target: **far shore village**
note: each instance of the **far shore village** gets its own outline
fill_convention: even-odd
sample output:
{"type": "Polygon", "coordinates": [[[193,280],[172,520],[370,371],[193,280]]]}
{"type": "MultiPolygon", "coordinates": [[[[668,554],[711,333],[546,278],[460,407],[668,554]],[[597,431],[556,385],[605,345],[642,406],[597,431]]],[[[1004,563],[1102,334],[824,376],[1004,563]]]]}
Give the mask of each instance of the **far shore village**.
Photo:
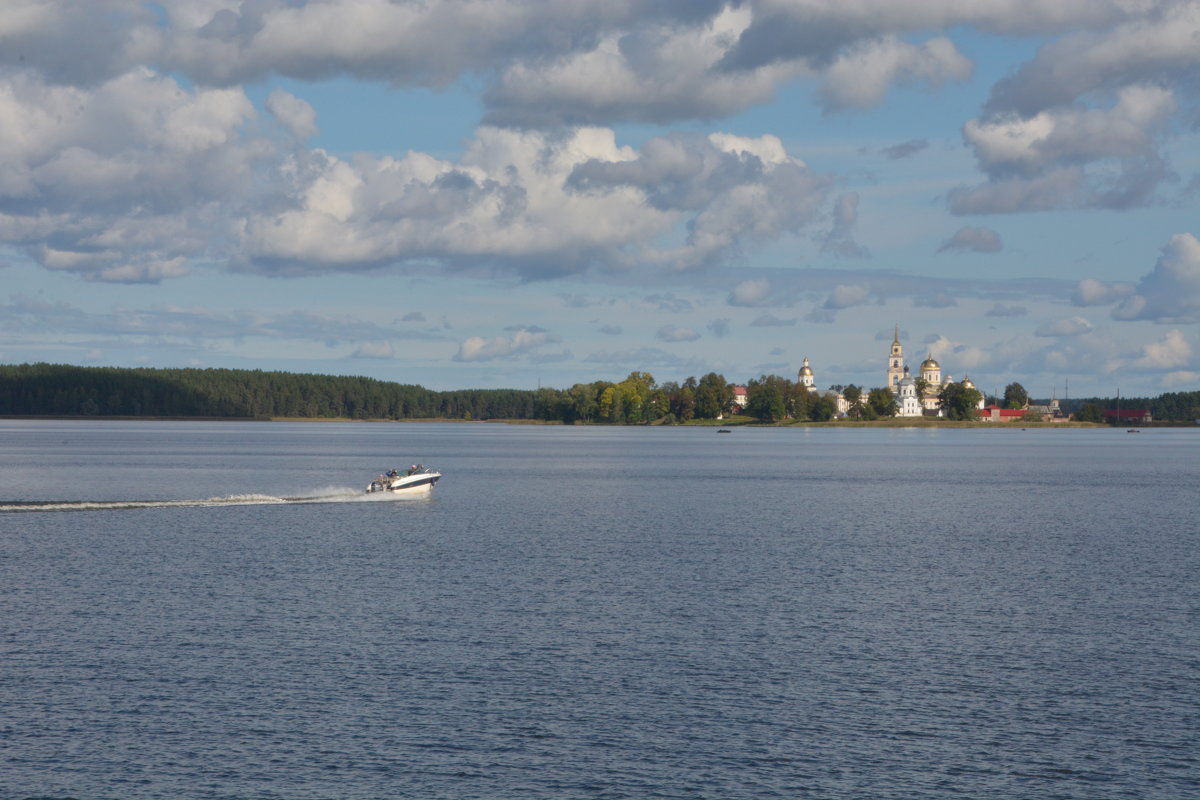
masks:
{"type": "MultiPolygon", "coordinates": [[[[886,387],[895,395],[897,403],[896,417],[942,417],[946,415],[939,402],[942,390],[955,382],[948,373],[943,377],[941,365],[929,354],[920,366],[920,378],[924,380],[923,393],[918,380],[913,377],[905,360],[897,326],[886,361],[886,387]]],[[[1055,394],[1048,405],[1031,405],[1027,402],[1023,408],[1014,409],[986,404],[981,390],[977,407],[980,420],[995,422],[1033,421],[1054,422],[1066,422],[1070,418],[1063,413],[1055,394]]],[[[812,392],[830,396],[835,401],[839,418],[847,416],[850,410],[850,403],[841,391],[816,389],[814,372],[806,356],[798,373],[798,382],[812,392]]],[[[1118,412],[1104,411],[1106,415],[1117,415],[1131,422],[1152,422],[1150,411],[1129,409],[1118,412]]],[[[734,410],[739,411],[747,407],[748,391],[746,385],[735,385],[733,389],[734,410]]],[[[964,388],[979,391],[968,376],[958,383],[964,388]]]]}

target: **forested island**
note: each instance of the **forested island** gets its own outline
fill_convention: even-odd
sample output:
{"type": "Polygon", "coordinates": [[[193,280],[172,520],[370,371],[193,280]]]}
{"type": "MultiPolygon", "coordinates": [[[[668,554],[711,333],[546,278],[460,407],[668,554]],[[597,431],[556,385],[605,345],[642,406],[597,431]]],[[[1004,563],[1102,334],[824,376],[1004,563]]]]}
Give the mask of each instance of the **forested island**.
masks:
{"type": "MultiPolygon", "coordinates": [[[[649,373],[633,372],[624,381],[580,383],[566,389],[483,389],[444,391],[369,378],[254,370],[85,367],[39,363],[0,366],[0,416],[169,417],[244,419],[509,420],[604,424],[671,424],[728,418],[734,403],[733,385],[716,372],[678,382],[657,383],[649,373]]],[[[749,382],[741,420],[763,422],[833,420],[838,410],[828,393],[808,391],[801,383],[766,374],[749,382]]],[[[1153,398],[1120,398],[1121,406],[1150,409],[1155,420],[1191,421],[1200,417],[1199,392],[1167,393],[1153,398]]],[[[848,386],[835,388],[852,401],[848,416],[865,420],[888,418],[895,414],[895,401],[888,390],[848,386]]],[[[1063,412],[1100,423],[1100,410],[1113,407],[1113,398],[1062,400],[1063,412]]],[[[972,419],[962,397],[944,397],[950,418],[972,419]]],[[[1012,398],[987,398],[1000,404],[1012,398]]]]}

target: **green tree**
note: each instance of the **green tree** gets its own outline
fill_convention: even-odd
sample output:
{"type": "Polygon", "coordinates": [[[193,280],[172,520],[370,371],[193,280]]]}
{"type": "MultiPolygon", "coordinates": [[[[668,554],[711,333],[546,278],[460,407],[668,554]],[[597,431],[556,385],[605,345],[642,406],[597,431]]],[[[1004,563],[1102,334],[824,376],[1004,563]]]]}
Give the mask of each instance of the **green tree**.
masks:
{"type": "Polygon", "coordinates": [[[1077,421],[1100,423],[1103,422],[1103,409],[1099,404],[1092,402],[1084,404],[1076,416],[1077,421]]]}
{"type": "Polygon", "coordinates": [[[947,418],[955,420],[970,420],[977,419],[978,415],[977,405],[982,399],[981,393],[974,389],[967,388],[958,383],[951,383],[944,386],[941,393],[939,404],[943,413],[947,418]]]}
{"type": "Polygon", "coordinates": [[[633,372],[617,386],[622,398],[625,417],[624,421],[631,423],[640,423],[646,421],[645,408],[654,384],[653,376],[645,372],[633,372]]]}
{"type": "Polygon", "coordinates": [[[815,397],[810,405],[810,418],[814,421],[821,422],[831,420],[837,415],[837,406],[835,401],[832,396],[823,393],[815,397]]]}
{"type": "Polygon", "coordinates": [[[747,413],[764,422],[776,422],[785,418],[787,414],[787,380],[778,376],[763,375],[759,379],[751,380],[747,386],[748,399],[747,404],[747,413]]]}
{"type": "Polygon", "coordinates": [[[924,400],[930,388],[929,382],[923,377],[918,376],[914,380],[914,386],[916,391],[916,395],[923,408],[924,406],[924,400]]]}
{"type": "Polygon", "coordinates": [[[815,394],[799,381],[793,382],[789,381],[786,393],[786,400],[789,414],[796,420],[805,420],[810,418],[810,410],[815,394]]]}
{"type": "Polygon", "coordinates": [[[534,403],[534,414],[538,419],[549,420],[563,420],[567,413],[564,407],[564,393],[548,387],[543,387],[537,390],[534,403]]]}
{"type": "Polygon", "coordinates": [[[1006,408],[1013,409],[1018,409],[1026,407],[1029,401],[1029,397],[1027,392],[1021,384],[1016,381],[1007,385],[1005,389],[1003,401],[1006,408]]]}
{"type": "Polygon", "coordinates": [[[732,392],[724,376],[719,374],[710,372],[701,378],[696,389],[696,417],[703,419],[717,419],[727,412],[732,401],[732,392]]]}
{"type": "Polygon", "coordinates": [[[614,410],[614,406],[619,407],[619,392],[614,386],[609,385],[601,392],[598,402],[600,419],[607,422],[613,422],[615,417],[618,412],[614,410]]]}
{"type": "Polygon", "coordinates": [[[895,395],[887,388],[878,388],[870,390],[868,397],[868,404],[875,412],[879,417],[894,417],[898,409],[898,406],[895,395]]]}
{"type": "Polygon", "coordinates": [[[662,415],[669,415],[675,420],[678,409],[678,405],[679,395],[681,388],[678,383],[671,381],[660,384],[654,392],[663,398],[661,412],[662,415]]]}
{"type": "Polygon", "coordinates": [[[661,387],[656,387],[651,392],[645,408],[645,414],[647,421],[656,421],[668,415],[670,411],[670,400],[668,392],[661,387]]]}
{"type": "Polygon", "coordinates": [[[576,384],[568,391],[571,399],[573,421],[577,420],[585,422],[591,422],[599,418],[600,411],[599,402],[600,394],[606,386],[602,381],[586,384],[576,384]]]}
{"type": "MultiPolygon", "coordinates": [[[[696,415],[696,399],[694,386],[689,386],[685,383],[680,389],[672,401],[672,413],[679,419],[685,421],[694,419],[696,415]]],[[[694,385],[694,379],[692,381],[694,385]]]]}
{"type": "Polygon", "coordinates": [[[862,419],[864,408],[862,388],[852,384],[845,387],[842,393],[848,405],[847,415],[855,419],[862,419]]]}

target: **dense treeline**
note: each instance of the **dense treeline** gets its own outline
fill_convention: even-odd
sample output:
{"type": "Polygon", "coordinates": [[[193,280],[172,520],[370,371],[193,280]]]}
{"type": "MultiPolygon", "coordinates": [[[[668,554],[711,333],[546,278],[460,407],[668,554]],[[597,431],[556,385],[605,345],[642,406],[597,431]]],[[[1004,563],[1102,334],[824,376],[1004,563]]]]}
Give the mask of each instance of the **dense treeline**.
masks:
{"type": "MultiPolygon", "coordinates": [[[[369,378],[224,369],[173,369],[90,367],[44,364],[0,365],[0,415],[163,416],[246,418],[284,417],[374,419],[534,419],[572,423],[646,424],[719,419],[734,407],[733,386],[717,372],[678,382],[657,383],[648,372],[632,372],[624,381],[580,383],[568,389],[433,391],[417,385],[392,383],[369,378]]],[[[830,392],[811,392],[800,383],[772,374],[748,381],[744,413],[764,422],[832,419],[838,412],[830,392]]],[[[1121,398],[1122,408],[1149,408],[1155,420],[1190,420],[1200,418],[1200,392],[1168,393],[1155,398],[1121,398]]],[[[838,387],[847,402],[849,417],[871,420],[895,415],[896,399],[886,388],[838,387]]],[[[942,392],[943,413],[953,419],[973,419],[977,393],[960,389],[942,392]]],[[[1097,412],[1115,406],[1112,398],[1063,402],[1064,412],[1097,412]]],[[[1011,384],[1004,400],[1020,406],[1019,384],[1011,384]]]]}
{"type": "MultiPolygon", "coordinates": [[[[658,423],[673,424],[697,420],[717,420],[732,412],[746,415],[764,422],[775,422],[785,419],[800,421],[823,421],[837,416],[837,404],[829,392],[812,392],[802,384],[774,375],[764,375],[748,382],[744,409],[735,405],[734,387],[719,373],[709,373],[698,379],[691,376],[681,383],[671,382],[657,384],[649,373],[633,372],[620,383],[601,381],[577,384],[566,390],[542,389],[536,404],[544,418],[568,423],[587,422],[634,424],[658,423]]],[[[863,403],[852,405],[852,413],[874,414],[863,396],[863,403]]],[[[894,413],[894,399],[887,393],[888,413],[894,413]]]]}
{"type": "Polygon", "coordinates": [[[649,373],[635,372],[619,383],[604,381],[576,385],[569,389],[433,391],[417,385],[390,383],[369,378],[224,369],[176,369],[87,367],[43,364],[0,365],[0,415],[137,416],[248,418],[292,417],[303,418],[398,419],[435,418],[468,419],[535,419],[573,423],[639,423],[715,419],[730,410],[733,389],[723,376],[714,373],[676,383],[657,384],[649,373]]]}
{"type": "Polygon", "coordinates": [[[591,422],[633,424],[658,422],[671,423],[699,419],[716,419],[729,411],[733,401],[732,387],[721,374],[710,373],[698,379],[690,377],[682,383],[670,382],[657,384],[650,373],[634,372],[618,383],[603,381],[576,384],[567,390],[540,389],[537,404],[540,418],[568,423],[591,422]]]}
{"type": "MultiPolygon", "coordinates": [[[[1200,391],[1165,393],[1156,397],[1121,397],[1119,403],[1121,409],[1148,409],[1155,421],[1187,421],[1200,419],[1200,391]]],[[[1118,404],[1116,398],[1084,398],[1061,401],[1063,412],[1075,414],[1086,421],[1102,421],[1103,411],[1116,409],[1118,404]]]]}
{"type": "Polygon", "coordinates": [[[137,369],[36,364],[0,367],[0,415],[169,416],[245,418],[279,417],[376,419],[447,418],[461,419],[534,418],[536,392],[525,390],[471,390],[436,392],[420,386],[385,382],[369,378],[222,369],[137,369]]]}
{"type": "Polygon", "coordinates": [[[1193,420],[1200,419],[1200,391],[1184,392],[1166,393],[1150,400],[1148,406],[1156,420],[1193,420]]]}

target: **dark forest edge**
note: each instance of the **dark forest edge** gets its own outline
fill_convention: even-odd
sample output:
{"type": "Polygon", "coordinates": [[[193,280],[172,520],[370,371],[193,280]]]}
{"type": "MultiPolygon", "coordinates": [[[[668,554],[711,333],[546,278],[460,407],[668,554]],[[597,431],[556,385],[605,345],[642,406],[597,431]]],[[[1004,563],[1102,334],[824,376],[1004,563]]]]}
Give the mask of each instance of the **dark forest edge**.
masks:
{"type": "MultiPolygon", "coordinates": [[[[749,399],[741,417],[730,418],[734,386],[718,373],[658,384],[649,373],[635,372],[621,382],[598,381],[576,384],[568,389],[476,389],[445,391],[363,377],[226,369],[85,367],[41,363],[0,366],[0,416],[131,417],[180,418],[410,420],[426,419],[539,421],[568,423],[669,424],[725,419],[727,425],[738,422],[829,421],[838,414],[829,392],[811,392],[787,378],[765,375],[748,383],[749,399]]],[[[1200,391],[1163,394],[1154,398],[1120,397],[1121,407],[1150,409],[1156,421],[1190,421],[1200,418],[1200,391]]],[[[888,390],[844,386],[843,393],[861,398],[852,416],[866,420],[891,418],[888,390]]],[[[1064,412],[1085,417],[1115,404],[1112,398],[1060,400],[1064,412]]]]}

